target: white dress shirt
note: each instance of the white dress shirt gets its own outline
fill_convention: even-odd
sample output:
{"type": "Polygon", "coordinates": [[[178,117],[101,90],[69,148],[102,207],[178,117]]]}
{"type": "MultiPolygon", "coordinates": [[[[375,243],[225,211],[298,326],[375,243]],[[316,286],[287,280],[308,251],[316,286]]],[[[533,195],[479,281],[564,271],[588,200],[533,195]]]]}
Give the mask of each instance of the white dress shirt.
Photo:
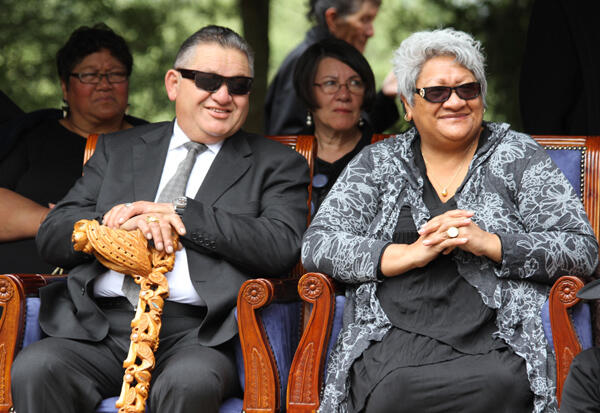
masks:
{"type": "MultiPolygon", "coordinates": [[[[190,276],[186,248],[176,251],[174,269],[166,274],[169,286],[169,300],[188,304],[201,305],[205,304],[194,288],[190,276]]],[[[187,150],[183,146],[189,139],[175,121],[174,128],[155,201],[167,183],[175,173],[179,164],[183,161],[187,154],[187,150]]],[[[222,146],[223,141],[213,144],[207,144],[207,150],[199,154],[193,167],[186,188],[185,195],[190,198],[195,197],[212,163],[222,146]]],[[[109,270],[97,278],[94,284],[94,295],[100,297],[108,297],[125,296],[121,290],[124,275],[114,271],[109,270]]]]}

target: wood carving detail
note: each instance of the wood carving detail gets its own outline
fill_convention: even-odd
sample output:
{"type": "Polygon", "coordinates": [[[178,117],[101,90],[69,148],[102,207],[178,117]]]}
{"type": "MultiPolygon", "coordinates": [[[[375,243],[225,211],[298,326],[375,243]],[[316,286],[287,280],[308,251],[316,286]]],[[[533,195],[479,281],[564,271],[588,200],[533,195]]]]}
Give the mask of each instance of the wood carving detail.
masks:
{"type": "Polygon", "coordinates": [[[264,285],[258,282],[254,281],[247,284],[244,289],[243,296],[246,301],[253,307],[259,307],[265,304],[267,297],[267,293],[266,289],[264,285]]]}
{"type": "Polygon", "coordinates": [[[561,363],[561,371],[560,373],[563,378],[563,382],[567,376],[569,372],[570,366],[575,356],[574,352],[569,348],[565,347],[562,354],[562,359],[563,363],[561,363]]]}
{"type": "Polygon", "coordinates": [[[254,376],[259,379],[255,381],[251,381],[251,387],[246,391],[250,391],[250,395],[251,407],[262,408],[268,408],[271,403],[267,389],[263,388],[264,386],[268,386],[267,368],[267,364],[259,351],[255,348],[253,348],[251,354],[251,366],[254,376]]]}
{"type": "Polygon", "coordinates": [[[13,285],[7,280],[6,279],[2,279],[1,281],[0,279],[0,301],[3,302],[9,301],[13,296],[15,292],[14,289],[13,285]]]}
{"type": "Polygon", "coordinates": [[[559,286],[558,293],[559,300],[565,304],[569,304],[577,300],[576,294],[580,286],[577,285],[577,283],[571,280],[563,280],[559,286]]]}
{"type": "Polygon", "coordinates": [[[298,287],[300,295],[308,299],[313,300],[319,297],[323,292],[323,286],[322,281],[318,278],[314,276],[308,276],[302,278],[298,287]]]}
{"type": "MultiPolygon", "coordinates": [[[[4,377],[4,375],[0,375],[0,404],[5,404],[9,398],[7,392],[8,391],[4,377]]],[[[6,358],[7,354],[5,345],[1,343],[0,348],[0,371],[4,372],[7,367],[6,364],[6,358]]]]}
{"type": "Polygon", "coordinates": [[[313,386],[312,380],[313,376],[312,371],[315,365],[315,345],[312,341],[306,347],[301,356],[297,369],[294,373],[293,382],[292,380],[293,387],[291,394],[291,401],[298,403],[308,402],[306,403],[312,402],[312,394],[311,389],[313,386]]]}
{"type": "MultiPolygon", "coordinates": [[[[169,296],[168,281],[164,274],[173,269],[175,254],[156,250],[146,239],[140,230],[128,231],[101,226],[96,220],[81,220],[76,223],[72,237],[75,249],[95,256],[104,266],[127,275],[133,276],[136,283],[140,285],[139,299],[136,312],[131,324],[132,329],[129,353],[123,364],[125,371],[120,397],[116,403],[119,413],[143,413],[150,388],[151,373],[155,365],[154,352],[158,349],[164,300],[169,296]]],[[[177,250],[178,237],[174,234],[174,245],[177,250]]]]}

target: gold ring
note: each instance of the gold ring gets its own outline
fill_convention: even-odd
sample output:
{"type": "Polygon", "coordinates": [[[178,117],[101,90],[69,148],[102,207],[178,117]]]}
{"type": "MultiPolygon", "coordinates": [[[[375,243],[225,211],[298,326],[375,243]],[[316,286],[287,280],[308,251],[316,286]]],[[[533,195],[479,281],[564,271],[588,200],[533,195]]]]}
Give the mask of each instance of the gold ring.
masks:
{"type": "Polygon", "coordinates": [[[124,206],[128,208],[132,206],[132,203],[125,203],[124,206]]]}
{"type": "Polygon", "coordinates": [[[459,234],[459,230],[457,227],[453,226],[450,226],[446,232],[449,238],[456,238],[459,234]]]}
{"type": "Polygon", "coordinates": [[[159,218],[158,218],[154,216],[150,216],[146,217],[146,219],[147,224],[148,223],[152,223],[154,222],[158,223],[160,221],[159,218]]]}

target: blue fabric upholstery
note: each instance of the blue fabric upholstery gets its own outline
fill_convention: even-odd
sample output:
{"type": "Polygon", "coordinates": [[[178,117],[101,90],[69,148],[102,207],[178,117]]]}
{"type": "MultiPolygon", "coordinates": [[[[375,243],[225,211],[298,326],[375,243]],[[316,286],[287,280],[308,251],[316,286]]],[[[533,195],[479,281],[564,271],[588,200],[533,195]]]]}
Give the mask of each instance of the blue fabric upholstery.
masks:
{"type": "MultiPolygon", "coordinates": [[[[300,328],[301,302],[294,302],[290,303],[272,303],[261,310],[260,316],[271,346],[278,368],[281,385],[281,397],[282,405],[285,405],[287,386],[287,382],[291,365],[300,337],[300,328]]],[[[243,361],[240,370],[242,380],[243,378],[243,361]]]]}
{"type": "Polygon", "coordinates": [[[343,314],[345,302],[345,296],[341,295],[335,295],[335,307],[332,325],[331,336],[328,346],[326,357],[326,366],[330,358],[330,354],[334,346],[338,336],[343,324],[343,314]]]}
{"type": "MultiPolygon", "coordinates": [[[[287,380],[292,360],[299,341],[300,333],[300,325],[301,303],[295,302],[293,303],[273,303],[262,310],[260,315],[278,366],[282,386],[281,392],[283,402],[286,398],[287,380]]],[[[39,297],[27,297],[26,302],[26,321],[23,342],[24,347],[44,337],[38,322],[40,303],[39,297]]],[[[232,398],[225,401],[221,407],[219,413],[238,413],[242,411],[243,399],[232,398]]],[[[115,396],[102,401],[95,413],[116,413],[115,402],[119,398],[115,396]]],[[[238,340],[235,353],[242,389],[244,385],[244,369],[243,358],[240,345],[238,340]]]]}
{"type": "MultiPolygon", "coordinates": [[[[571,308],[571,317],[572,323],[581,345],[584,350],[593,346],[592,332],[591,313],[588,303],[583,303],[581,302],[571,308]]],[[[549,303],[547,300],[542,309],[542,319],[544,331],[547,340],[552,349],[554,348],[550,322],[549,307],[549,303]]]]}
{"type": "Polygon", "coordinates": [[[574,147],[571,149],[566,148],[560,149],[553,149],[547,146],[546,151],[558,167],[567,178],[575,190],[577,195],[581,200],[582,194],[582,189],[581,187],[582,181],[583,161],[584,147],[574,147]]]}
{"type": "Polygon", "coordinates": [[[25,326],[22,346],[23,348],[32,343],[39,340],[43,337],[43,333],[39,325],[38,320],[40,304],[40,299],[37,297],[27,297],[26,300],[26,307],[25,326]]]}

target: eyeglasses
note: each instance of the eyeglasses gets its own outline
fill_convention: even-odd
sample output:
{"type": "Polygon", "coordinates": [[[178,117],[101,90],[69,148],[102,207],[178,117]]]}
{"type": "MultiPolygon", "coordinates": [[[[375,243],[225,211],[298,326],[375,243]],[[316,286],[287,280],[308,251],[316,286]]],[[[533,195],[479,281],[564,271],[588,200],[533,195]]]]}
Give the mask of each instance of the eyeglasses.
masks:
{"type": "Polygon", "coordinates": [[[414,91],[426,100],[432,103],[441,103],[447,101],[450,97],[453,91],[455,91],[458,97],[464,100],[469,100],[474,99],[481,94],[481,86],[479,82],[471,82],[454,87],[442,86],[436,86],[417,89],[414,91]]]}
{"type": "Polygon", "coordinates": [[[87,84],[99,84],[104,76],[107,80],[110,84],[116,83],[120,83],[125,82],[128,78],[127,72],[123,72],[93,73],[73,73],[68,74],[73,77],[77,77],[82,83],[87,84]]]}
{"type": "Polygon", "coordinates": [[[314,83],[314,85],[320,87],[323,93],[330,95],[336,94],[340,90],[342,86],[346,86],[346,87],[350,93],[357,95],[364,93],[365,87],[363,82],[359,79],[353,78],[355,79],[349,79],[346,83],[341,83],[336,80],[327,80],[321,83],[314,83]]]}
{"type": "Polygon", "coordinates": [[[249,93],[252,85],[253,79],[249,77],[241,76],[226,77],[213,73],[208,73],[200,71],[177,68],[175,70],[179,71],[184,78],[195,80],[194,81],[197,88],[213,93],[217,91],[225,81],[229,93],[233,95],[245,95],[249,93]]]}

